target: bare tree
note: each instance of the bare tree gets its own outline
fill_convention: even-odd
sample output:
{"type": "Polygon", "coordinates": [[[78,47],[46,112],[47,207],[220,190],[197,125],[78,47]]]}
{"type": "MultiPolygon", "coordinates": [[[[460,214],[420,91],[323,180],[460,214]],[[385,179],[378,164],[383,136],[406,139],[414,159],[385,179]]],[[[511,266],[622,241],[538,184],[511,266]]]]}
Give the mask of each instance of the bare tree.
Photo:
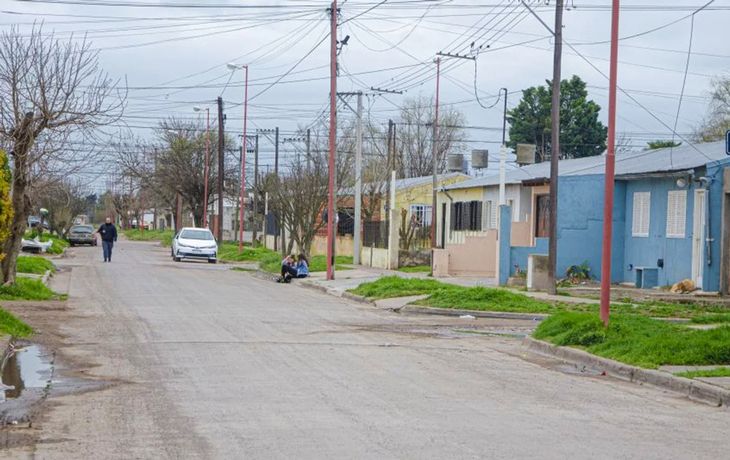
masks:
{"type": "Polygon", "coordinates": [[[722,139],[730,128],[730,77],[726,76],[715,79],[712,83],[711,98],[708,114],[700,125],[695,131],[695,139],[699,142],[709,142],[722,139]]]}
{"type": "Polygon", "coordinates": [[[4,251],[7,255],[2,262],[2,281],[6,284],[14,283],[17,257],[20,250],[22,238],[27,226],[27,218],[33,207],[31,196],[33,174],[46,168],[68,164],[81,168],[88,159],[88,152],[69,149],[70,143],[90,140],[98,128],[116,121],[121,114],[124,103],[124,95],[118,93],[117,86],[98,66],[98,54],[85,39],[77,41],[72,37],[66,42],[58,40],[51,34],[43,33],[41,27],[35,27],[28,33],[21,32],[19,28],[14,27],[0,35],[0,136],[2,146],[9,148],[13,159],[13,205],[15,212],[9,237],[5,243],[4,251]]]}
{"type": "MultiPolygon", "coordinates": [[[[418,177],[433,174],[433,124],[435,116],[435,109],[433,99],[420,96],[419,97],[405,100],[401,108],[401,120],[397,125],[396,132],[397,146],[400,177],[418,177]]],[[[465,120],[464,115],[458,110],[447,107],[441,107],[439,115],[439,130],[437,168],[439,172],[445,171],[447,155],[451,153],[459,153],[463,150],[466,137],[463,127],[465,120]]]]}

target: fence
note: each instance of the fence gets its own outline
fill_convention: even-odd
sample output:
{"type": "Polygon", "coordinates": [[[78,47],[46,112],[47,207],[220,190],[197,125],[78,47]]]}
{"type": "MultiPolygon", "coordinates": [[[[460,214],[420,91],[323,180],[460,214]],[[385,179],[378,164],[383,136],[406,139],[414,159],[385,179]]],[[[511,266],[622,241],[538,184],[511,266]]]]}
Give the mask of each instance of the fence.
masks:
{"type": "Polygon", "coordinates": [[[387,221],[365,221],[363,224],[363,237],[362,239],[364,247],[371,247],[387,249],[388,245],[389,230],[387,221]]]}

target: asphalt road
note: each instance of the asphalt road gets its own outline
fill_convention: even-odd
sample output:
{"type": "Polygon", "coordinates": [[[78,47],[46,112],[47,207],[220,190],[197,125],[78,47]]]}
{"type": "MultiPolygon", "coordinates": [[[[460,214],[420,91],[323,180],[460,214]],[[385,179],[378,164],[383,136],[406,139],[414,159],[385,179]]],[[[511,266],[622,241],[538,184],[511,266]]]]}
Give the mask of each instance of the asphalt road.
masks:
{"type": "Polygon", "coordinates": [[[585,458],[728,458],[729,411],[697,404],[663,391],[597,376],[563,372],[551,362],[522,356],[518,338],[458,332],[473,326],[485,331],[518,330],[530,324],[403,316],[346,301],[295,285],[281,285],[218,265],[170,262],[168,251],[147,243],[119,242],[112,264],[101,263],[101,249],[76,248],[64,263],[71,267],[69,320],[61,328],[66,344],[58,359],[90,364],[86,376],[113,383],[104,389],[69,395],[51,395],[45,415],[36,427],[40,437],[33,454],[37,458],[585,458]]]}

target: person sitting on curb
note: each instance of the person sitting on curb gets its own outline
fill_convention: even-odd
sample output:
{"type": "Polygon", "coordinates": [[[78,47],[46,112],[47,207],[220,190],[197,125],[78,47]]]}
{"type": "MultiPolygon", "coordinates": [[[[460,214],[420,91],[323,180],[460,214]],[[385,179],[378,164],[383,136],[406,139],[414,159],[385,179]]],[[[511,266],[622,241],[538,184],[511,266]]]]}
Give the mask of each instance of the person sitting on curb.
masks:
{"type": "Polygon", "coordinates": [[[302,253],[298,257],[298,261],[296,267],[296,278],[305,278],[309,275],[309,271],[308,262],[306,258],[302,253]]]}
{"type": "Polygon", "coordinates": [[[276,282],[283,282],[288,283],[292,277],[297,276],[297,270],[295,266],[294,259],[293,255],[288,255],[282,260],[281,265],[281,271],[280,276],[276,278],[276,282]]]}

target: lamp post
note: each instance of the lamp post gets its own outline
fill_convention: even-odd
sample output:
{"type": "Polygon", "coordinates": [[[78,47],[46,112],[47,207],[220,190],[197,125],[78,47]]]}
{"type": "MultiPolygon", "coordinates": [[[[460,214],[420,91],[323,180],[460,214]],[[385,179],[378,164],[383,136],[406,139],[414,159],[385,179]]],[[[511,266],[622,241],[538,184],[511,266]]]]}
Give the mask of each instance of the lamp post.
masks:
{"type": "Polygon", "coordinates": [[[242,151],[241,156],[241,173],[240,196],[239,231],[239,252],[243,251],[244,218],[245,212],[244,192],[245,194],[245,162],[247,147],[247,116],[248,94],[248,65],[239,65],[228,62],[227,67],[232,71],[240,69],[244,69],[244,103],[243,126],[242,151]]]}
{"type": "MultiPolygon", "coordinates": [[[[205,107],[206,115],[206,153],[204,165],[204,186],[203,209],[203,227],[207,227],[208,197],[209,164],[210,154],[210,123],[209,108],[205,107]]],[[[203,110],[201,107],[196,106],[192,108],[195,112],[199,112],[203,110]]]]}

